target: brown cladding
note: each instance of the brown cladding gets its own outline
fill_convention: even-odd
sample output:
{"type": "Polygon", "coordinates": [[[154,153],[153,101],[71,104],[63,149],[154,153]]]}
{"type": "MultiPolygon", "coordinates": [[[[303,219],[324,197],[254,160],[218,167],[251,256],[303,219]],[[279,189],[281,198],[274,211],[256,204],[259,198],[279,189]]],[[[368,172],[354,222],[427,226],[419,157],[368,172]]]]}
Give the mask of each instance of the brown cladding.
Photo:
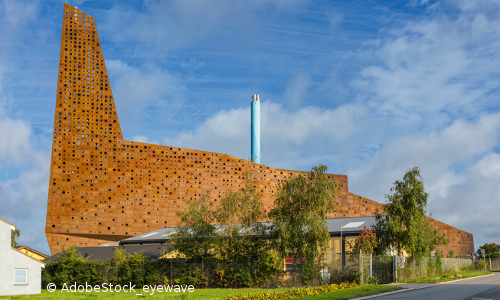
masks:
{"type": "MultiPolygon", "coordinates": [[[[220,199],[227,190],[237,190],[243,186],[246,172],[251,171],[258,174],[260,183],[258,190],[263,196],[264,210],[272,209],[274,196],[280,183],[293,175],[301,172],[272,168],[225,154],[127,141],[123,138],[98,35],[93,17],[65,3],[64,9],[51,164],[46,225],[46,234],[52,254],[60,252],[63,246],[94,246],[134,236],[160,228],[180,226],[175,213],[184,207],[183,199],[198,199],[208,191],[213,199],[220,199]]],[[[336,212],[329,217],[346,217],[371,216],[381,204],[348,192],[347,175],[330,175],[340,183],[340,190],[336,202],[336,212]]],[[[472,235],[435,220],[436,225],[450,240],[450,247],[458,254],[464,255],[473,251],[472,235]]]]}

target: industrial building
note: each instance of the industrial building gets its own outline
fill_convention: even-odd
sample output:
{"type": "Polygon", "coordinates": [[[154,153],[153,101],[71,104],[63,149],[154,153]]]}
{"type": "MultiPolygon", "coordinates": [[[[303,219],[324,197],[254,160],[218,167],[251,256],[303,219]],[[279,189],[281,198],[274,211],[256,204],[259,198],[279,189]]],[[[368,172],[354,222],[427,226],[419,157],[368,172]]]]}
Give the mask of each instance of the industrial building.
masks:
{"type": "MultiPolygon", "coordinates": [[[[215,200],[222,197],[227,190],[235,191],[244,186],[246,173],[250,171],[256,173],[259,179],[258,191],[262,196],[264,209],[267,213],[273,206],[274,197],[280,183],[302,172],[289,170],[277,169],[260,164],[259,118],[258,111],[260,100],[256,94],[252,99],[252,161],[225,154],[168,146],[163,146],[123,140],[118,116],[113,96],[94,18],[72,6],[64,4],[59,68],[46,222],[46,234],[52,254],[60,252],[63,246],[90,247],[121,240],[166,227],[175,227],[180,225],[175,213],[184,208],[184,199],[198,199],[207,192],[215,200]]],[[[339,182],[339,188],[336,199],[332,199],[336,208],[329,218],[373,216],[376,209],[382,209],[382,204],[349,192],[347,175],[330,175],[339,182]]],[[[452,248],[458,256],[474,252],[473,235],[436,220],[432,220],[434,225],[449,241],[449,245],[440,249],[446,253],[452,248]]]]}

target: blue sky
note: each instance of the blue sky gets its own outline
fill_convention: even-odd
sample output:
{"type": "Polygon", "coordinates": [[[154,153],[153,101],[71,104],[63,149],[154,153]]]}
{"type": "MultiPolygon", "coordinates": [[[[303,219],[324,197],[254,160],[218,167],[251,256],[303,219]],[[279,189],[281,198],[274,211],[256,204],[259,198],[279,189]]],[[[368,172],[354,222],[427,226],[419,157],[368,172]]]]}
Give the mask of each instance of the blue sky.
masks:
{"type": "MultiPolygon", "coordinates": [[[[327,164],[331,173],[348,174],[350,191],[383,203],[394,181],[402,178],[406,170],[415,166],[420,166],[430,198],[427,212],[437,219],[474,234],[476,247],[485,243],[500,242],[498,210],[500,190],[500,102],[498,98],[500,77],[500,1],[334,1],[267,0],[251,1],[194,0],[170,1],[96,1],[68,0],[68,4],[75,5],[95,18],[122,128],[124,139],[226,153],[248,159],[250,155],[250,102],[252,94],[258,93],[262,102],[262,163],[273,167],[306,170],[320,163],[327,164]]],[[[63,1],[26,1],[0,0],[0,209],[0,217],[16,224],[21,231],[20,243],[49,253],[44,231],[57,74],[62,19],[63,1]]]]}

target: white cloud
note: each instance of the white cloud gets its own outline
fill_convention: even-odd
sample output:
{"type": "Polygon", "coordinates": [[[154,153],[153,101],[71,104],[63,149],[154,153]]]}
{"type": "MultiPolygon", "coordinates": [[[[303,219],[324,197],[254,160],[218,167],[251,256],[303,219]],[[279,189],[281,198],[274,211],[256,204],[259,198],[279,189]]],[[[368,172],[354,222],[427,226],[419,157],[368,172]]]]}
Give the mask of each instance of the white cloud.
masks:
{"type": "Polygon", "coordinates": [[[160,144],[156,141],[149,141],[148,137],[147,137],[143,135],[137,135],[139,136],[135,136],[132,138],[132,142],[133,141],[144,143],[155,144],[160,144]]]}
{"type": "Polygon", "coordinates": [[[8,118],[0,119],[0,165],[5,164],[26,162],[26,156],[30,156],[32,150],[30,138],[31,138],[31,133],[30,126],[25,121],[19,120],[12,120],[8,118]]]}
{"type": "Polygon", "coordinates": [[[0,212],[0,218],[4,219],[16,225],[21,232],[19,243],[23,245],[27,245],[44,253],[50,253],[47,242],[45,238],[45,221],[47,202],[50,162],[45,158],[50,157],[50,153],[38,151],[33,153],[27,158],[32,162],[31,166],[21,173],[18,178],[0,182],[0,202],[2,209],[0,212]]]}
{"type": "MultiPolygon", "coordinates": [[[[364,108],[352,105],[342,106],[335,110],[327,110],[314,107],[305,107],[295,111],[286,111],[281,105],[269,102],[261,102],[261,115],[262,163],[274,167],[281,167],[309,169],[314,164],[332,162],[331,151],[337,150],[330,148],[334,145],[343,143],[355,134],[358,128],[352,120],[363,117],[367,112],[364,108]]],[[[192,131],[184,132],[173,138],[165,139],[164,144],[229,154],[246,159],[250,158],[250,109],[222,110],[192,131]]]]}
{"type": "Polygon", "coordinates": [[[400,29],[392,29],[388,37],[378,40],[371,49],[380,63],[366,67],[354,86],[361,90],[360,98],[366,100],[378,113],[388,117],[395,116],[435,129],[444,126],[456,117],[474,116],[488,105],[487,101],[493,101],[490,91],[499,85],[500,54],[492,49],[500,47],[500,28],[497,24],[497,18],[489,19],[482,13],[463,11],[454,19],[439,15],[417,22],[409,22],[400,29]]]}
{"type": "Polygon", "coordinates": [[[171,100],[178,90],[183,88],[179,83],[178,79],[174,76],[165,71],[156,68],[150,69],[146,66],[140,69],[129,65],[119,60],[106,60],[107,70],[111,73],[110,77],[113,78],[114,84],[112,88],[115,98],[119,99],[120,106],[119,109],[128,110],[134,110],[134,113],[146,106],[157,103],[162,100],[168,99],[171,100]]]}

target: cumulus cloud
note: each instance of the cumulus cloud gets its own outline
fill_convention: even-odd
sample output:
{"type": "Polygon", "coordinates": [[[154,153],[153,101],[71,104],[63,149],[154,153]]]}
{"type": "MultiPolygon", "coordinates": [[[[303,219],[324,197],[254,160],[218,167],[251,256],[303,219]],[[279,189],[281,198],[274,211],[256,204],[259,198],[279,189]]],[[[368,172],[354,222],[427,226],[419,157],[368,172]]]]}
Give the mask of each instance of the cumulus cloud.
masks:
{"type": "MultiPolygon", "coordinates": [[[[351,105],[346,105],[334,110],[326,110],[315,107],[306,107],[293,111],[286,111],[282,105],[270,102],[261,102],[261,143],[262,163],[275,167],[299,168],[307,170],[314,164],[322,163],[327,164],[333,162],[330,152],[334,151],[330,146],[339,143],[343,143],[355,134],[358,129],[353,120],[368,113],[364,108],[351,105]]],[[[224,110],[209,118],[194,130],[181,133],[177,137],[163,140],[168,145],[225,153],[246,159],[250,158],[250,108],[241,109],[224,110]]]]}
{"type": "Polygon", "coordinates": [[[32,149],[30,141],[31,135],[30,126],[25,121],[19,120],[12,120],[8,118],[0,119],[0,165],[5,164],[20,163],[25,161],[27,155],[29,155],[32,149]]]}
{"type": "Polygon", "coordinates": [[[145,136],[143,135],[133,136],[132,141],[134,141],[143,143],[156,144],[160,144],[156,141],[151,141],[145,136]]]}
{"type": "Polygon", "coordinates": [[[46,210],[50,161],[46,158],[50,156],[50,152],[35,148],[34,142],[42,140],[38,137],[33,136],[31,126],[23,120],[18,119],[14,120],[0,116],[0,167],[15,166],[17,171],[0,181],[0,207],[1,205],[0,217],[16,225],[21,232],[19,243],[27,245],[45,253],[49,253],[48,245],[44,237],[45,214],[46,210]]]}

